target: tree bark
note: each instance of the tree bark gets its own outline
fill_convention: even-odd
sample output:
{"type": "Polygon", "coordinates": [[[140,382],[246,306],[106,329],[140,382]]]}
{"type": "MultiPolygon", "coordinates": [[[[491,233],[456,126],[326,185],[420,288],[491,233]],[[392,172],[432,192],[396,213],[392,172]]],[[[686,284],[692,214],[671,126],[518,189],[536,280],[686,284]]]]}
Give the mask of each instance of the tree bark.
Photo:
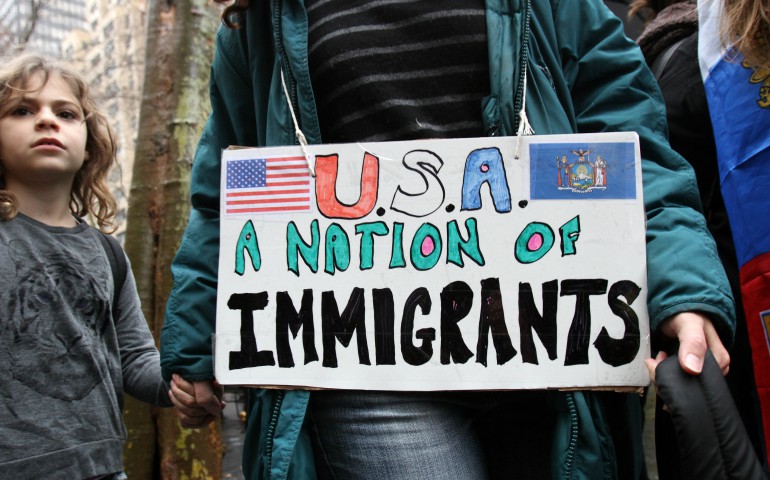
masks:
{"type": "MultiPolygon", "coordinates": [[[[125,249],[131,261],[144,313],[157,342],[162,327],[166,302],[172,283],[170,267],[189,214],[189,180],[194,150],[209,111],[208,92],[209,71],[214,49],[215,31],[219,23],[219,9],[209,0],[148,0],[145,75],[125,241],[125,249]]],[[[223,447],[218,421],[206,430],[182,430],[172,409],[156,409],[127,397],[125,416],[129,436],[124,453],[125,465],[129,478],[176,480],[181,479],[217,479],[221,477],[223,447]]]]}

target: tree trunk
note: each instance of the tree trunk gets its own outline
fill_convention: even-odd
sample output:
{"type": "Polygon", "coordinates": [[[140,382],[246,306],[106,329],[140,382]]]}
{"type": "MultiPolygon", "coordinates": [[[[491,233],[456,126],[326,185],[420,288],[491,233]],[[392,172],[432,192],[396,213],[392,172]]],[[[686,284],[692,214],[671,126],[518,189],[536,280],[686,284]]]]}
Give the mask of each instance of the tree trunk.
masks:
{"type": "MultiPolygon", "coordinates": [[[[208,92],[209,71],[214,49],[215,31],[219,23],[219,10],[212,2],[204,0],[148,0],[145,75],[125,241],[125,248],[131,261],[144,313],[157,342],[162,327],[166,302],[172,283],[170,267],[189,214],[189,180],[194,150],[209,111],[208,92]]],[[[221,477],[223,447],[219,422],[206,429],[193,431],[181,429],[172,409],[156,409],[127,397],[125,416],[129,436],[124,453],[125,467],[130,479],[217,479],[221,477]]]]}

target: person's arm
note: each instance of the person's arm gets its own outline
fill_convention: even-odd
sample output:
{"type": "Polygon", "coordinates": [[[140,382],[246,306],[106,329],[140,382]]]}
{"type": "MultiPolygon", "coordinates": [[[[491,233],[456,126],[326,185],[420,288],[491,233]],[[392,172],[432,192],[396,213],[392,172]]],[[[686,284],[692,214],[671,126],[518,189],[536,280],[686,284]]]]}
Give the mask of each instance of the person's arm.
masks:
{"type": "Polygon", "coordinates": [[[579,132],[635,131],[639,134],[642,157],[644,197],[647,219],[648,307],[652,332],[678,338],[680,345],[680,361],[686,370],[697,372],[705,354],[705,344],[711,348],[724,371],[730,362],[723,345],[731,344],[734,327],[734,305],[727,279],[701,212],[698,191],[692,167],[668,146],[664,105],[659,90],[637,46],[623,35],[621,24],[599,0],[564,0],[558,3],[555,15],[556,25],[570,26],[556,29],[565,75],[569,84],[579,132]],[[689,354],[697,356],[695,364],[689,354]]]}
{"type": "Polygon", "coordinates": [[[122,372],[123,388],[125,392],[142,401],[158,406],[169,407],[171,403],[167,395],[167,386],[161,376],[159,354],[141,308],[135,281],[129,263],[126,277],[119,297],[119,318],[114,319],[122,372]]]}
{"type": "Polygon", "coordinates": [[[222,150],[232,145],[256,145],[256,135],[249,134],[255,129],[253,94],[246,64],[247,53],[241,49],[243,31],[220,28],[217,37],[217,50],[211,72],[210,98],[212,110],[196,150],[191,179],[191,210],[189,220],[171,269],[174,282],[167,305],[160,345],[162,372],[167,381],[176,373],[191,381],[213,380],[212,337],[215,330],[219,245],[220,174],[222,150]]]}

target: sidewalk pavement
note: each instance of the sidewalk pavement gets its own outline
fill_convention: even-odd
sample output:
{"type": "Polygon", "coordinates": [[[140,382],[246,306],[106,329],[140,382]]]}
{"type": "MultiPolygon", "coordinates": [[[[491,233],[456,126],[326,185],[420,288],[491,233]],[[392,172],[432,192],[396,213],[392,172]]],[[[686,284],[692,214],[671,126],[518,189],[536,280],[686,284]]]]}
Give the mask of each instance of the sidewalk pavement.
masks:
{"type": "Polygon", "coordinates": [[[227,405],[222,414],[222,435],[225,451],[223,459],[222,479],[243,479],[241,463],[245,425],[241,420],[239,415],[241,411],[245,409],[243,396],[238,389],[232,389],[227,388],[225,392],[224,397],[227,405]]]}

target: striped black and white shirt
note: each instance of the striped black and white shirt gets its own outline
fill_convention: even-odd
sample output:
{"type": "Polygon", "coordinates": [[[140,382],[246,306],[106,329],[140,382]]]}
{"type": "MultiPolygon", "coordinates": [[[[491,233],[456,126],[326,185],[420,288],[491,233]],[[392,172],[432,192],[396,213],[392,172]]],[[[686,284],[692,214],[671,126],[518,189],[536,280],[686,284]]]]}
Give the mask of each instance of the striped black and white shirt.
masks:
{"type": "Polygon", "coordinates": [[[318,109],[323,142],[328,143],[443,138],[477,137],[482,135],[481,103],[490,91],[484,2],[480,0],[446,0],[439,2],[428,0],[308,0],[310,72],[318,109]]]}

